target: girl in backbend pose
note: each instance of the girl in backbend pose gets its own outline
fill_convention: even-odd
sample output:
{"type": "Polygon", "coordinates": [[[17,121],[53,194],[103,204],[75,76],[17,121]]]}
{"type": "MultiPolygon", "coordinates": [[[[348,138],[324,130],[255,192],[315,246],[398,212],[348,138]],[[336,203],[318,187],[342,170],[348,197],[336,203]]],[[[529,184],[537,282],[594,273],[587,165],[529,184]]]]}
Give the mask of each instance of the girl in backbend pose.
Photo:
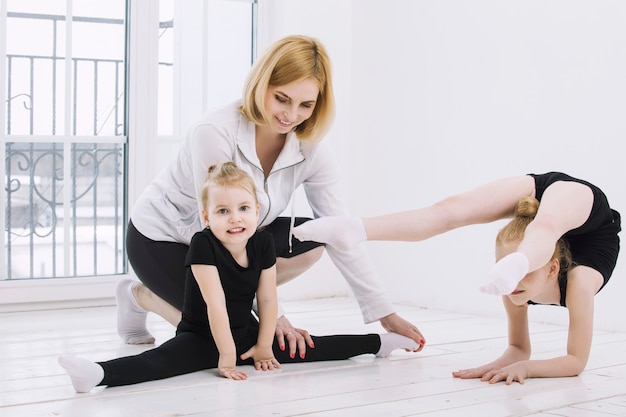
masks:
{"type": "Polygon", "coordinates": [[[621,229],[620,213],[611,209],[604,193],[594,184],[557,172],[538,175],[532,174],[498,180],[462,194],[449,197],[428,207],[370,218],[333,217],[314,220],[295,229],[294,234],[301,240],[311,240],[341,247],[352,246],[366,240],[388,240],[419,241],[462,226],[489,222],[516,216],[499,234],[496,243],[496,262],[480,290],[489,294],[502,295],[509,322],[509,347],[497,360],[476,368],[461,370],[452,374],[459,378],[478,378],[491,382],[506,381],[507,385],[514,381],[522,382],[529,377],[555,377],[576,375],[584,370],[590,352],[593,328],[594,296],[608,281],[615,267],[620,247],[619,233],[621,229]],[[552,304],[567,307],[570,318],[566,355],[546,360],[529,360],[531,350],[528,328],[527,307],[533,304],[552,304]]]}

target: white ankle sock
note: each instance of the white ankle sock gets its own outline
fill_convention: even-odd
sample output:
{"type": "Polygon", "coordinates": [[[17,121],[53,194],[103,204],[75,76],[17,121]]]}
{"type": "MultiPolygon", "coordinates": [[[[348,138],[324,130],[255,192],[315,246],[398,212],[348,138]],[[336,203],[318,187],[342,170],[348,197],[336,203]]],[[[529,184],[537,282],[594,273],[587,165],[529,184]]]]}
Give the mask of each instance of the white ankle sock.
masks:
{"type": "Polygon", "coordinates": [[[119,281],[116,288],[117,316],[117,327],[118,333],[125,343],[130,344],[150,344],[155,342],[155,338],[147,331],[146,324],[147,313],[137,302],[132,291],[132,286],[137,282],[127,278],[119,281]]]}
{"type": "Polygon", "coordinates": [[[301,241],[313,241],[327,244],[335,247],[341,250],[347,250],[352,248],[356,245],[367,240],[367,235],[361,218],[344,216],[331,216],[320,218],[306,222],[294,229],[294,236],[301,241]]]}
{"type": "Polygon", "coordinates": [[[73,387],[77,393],[84,393],[88,392],[102,381],[104,377],[104,369],[99,365],[84,359],[72,356],[65,355],[58,357],[57,362],[63,367],[70,377],[73,387]]]}
{"type": "Polygon", "coordinates": [[[399,349],[403,349],[407,350],[414,351],[419,348],[420,345],[415,342],[414,340],[399,334],[390,332],[392,333],[388,333],[380,334],[381,344],[380,350],[376,353],[376,357],[387,357],[395,350],[399,349]]]}
{"type": "Polygon", "coordinates": [[[487,282],[480,287],[481,291],[487,294],[498,295],[504,295],[509,294],[514,291],[518,283],[527,275],[529,268],[529,262],[527,256],[520,252],[513,252],[499,260],[492,268],[488,275],[487,282]]]}

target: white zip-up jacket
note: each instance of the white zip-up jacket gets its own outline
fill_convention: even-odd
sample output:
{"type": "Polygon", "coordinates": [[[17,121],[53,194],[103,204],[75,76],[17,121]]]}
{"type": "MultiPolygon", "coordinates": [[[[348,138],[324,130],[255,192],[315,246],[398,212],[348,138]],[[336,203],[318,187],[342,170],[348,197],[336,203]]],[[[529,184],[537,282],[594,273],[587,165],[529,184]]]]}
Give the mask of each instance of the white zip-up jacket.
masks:
{"type": "MultiPolygon", "coordinates": [[[[209,113],[190,130],[178,154],[147,188],[138,199],[132,210],[131,219],[135,227],[145,236],[155,241],[170,241],[189,244],[193,235],[204,228],[200,213],[201,209],[200,191],[210,165],[231,160],[253,177],[256,184],[260,209],[259,226],[270,224],[287,208],[297,187],[303,185],[310,206],[315,217],[348,215],[347,208],[340,196],[338,166],[330,148],[322,142],[313,144],[299,141],[293,132],[289,134],[284,146],[269,174],[266,178],[256,153],[255,140],[255,125],[241,114],[238,108],[241,102],[235,102],[227,106],[209,113]]],[[[395,312],[369,258],[365,247],[361,244],[350,250],[342,251],[330,246],[325,247],[329,256],[349,284],[359,304],[366,324],[395,312]]]]}

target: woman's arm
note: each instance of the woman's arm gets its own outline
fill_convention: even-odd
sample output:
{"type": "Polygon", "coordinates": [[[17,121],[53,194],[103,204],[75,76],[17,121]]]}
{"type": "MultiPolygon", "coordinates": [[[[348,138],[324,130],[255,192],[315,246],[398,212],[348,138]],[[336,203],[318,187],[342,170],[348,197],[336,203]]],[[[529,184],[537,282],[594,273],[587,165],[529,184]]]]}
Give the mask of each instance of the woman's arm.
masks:
{"type": "Polygon", "coordinates": [[[212,335],[216,343],[219,352],[218,371],[222,376],[233,379],[246,379],[247,375],[243,372],[240,372],[235,369],[237,358],[236,348],[230,327],[230,322],[227,312],[225,296],[220,280],[217,268],[213,265],[201,265],[195,264],[191,266],[192,272],[198,284],[204,300],[207,306],[208,317],[212,335]]]}
{"type": "MultiPolygon", "coordinates": [[[[395,309],[390,300],[364,245],[357,245],[351,248],[343,250],[330,246],[326,247],[327,253],[350,286],[360,306],[365,323],[379,321],[386,330],[395,332],[410,338],[420,345],[419,351],[424,347],[424,337],[417,327],[395,313],[395,309]]],[[[343,198],[339,178],[339,169],[331,149],[324,143],[320,143],[313,154],[307,155],[307,175],[304,181],[304,189],[315,218],[330,216],[348,216],[348,210],[343,198]]]]}

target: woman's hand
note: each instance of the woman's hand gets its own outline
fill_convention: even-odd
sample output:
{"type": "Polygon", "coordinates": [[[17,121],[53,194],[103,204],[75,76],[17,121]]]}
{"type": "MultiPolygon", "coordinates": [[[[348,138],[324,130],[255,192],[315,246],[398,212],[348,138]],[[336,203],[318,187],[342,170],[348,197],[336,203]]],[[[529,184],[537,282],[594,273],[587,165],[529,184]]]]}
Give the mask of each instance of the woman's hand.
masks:
{"type": "Polygon", "coordinates": [[[386,331],[396,333],[412,339],[421,346],[414,352],[420,352],[424,347],[426,342],[423,335],[416,326],[415,326],[395,313],[393,313],[380,319],[380,323],[386,331]]]}
{"type": "Polygon", "coordinates": [[[290,357],[294,358],[298,350],[301,358],[305,357],[307,344],[310,348],[314,348],[314,343],[308,331],[294,327],[285,316],[282,316],[277,319],[276,330],[276,338],[280,349],[284,351],[285,349],[285,339],[288,343],[289,347],[290,357]]]}
{"type": "Polygon", "coordinates": [[[255,345],[246,352],[241,355],[241,359],[245,360],[252,357],[254,362],[254,365],[256,370],[270,371],[276,369],[280,369],[281,365],[275,358],[272,351],[271,346],[267,348],[261,348],[255,345]]]}

